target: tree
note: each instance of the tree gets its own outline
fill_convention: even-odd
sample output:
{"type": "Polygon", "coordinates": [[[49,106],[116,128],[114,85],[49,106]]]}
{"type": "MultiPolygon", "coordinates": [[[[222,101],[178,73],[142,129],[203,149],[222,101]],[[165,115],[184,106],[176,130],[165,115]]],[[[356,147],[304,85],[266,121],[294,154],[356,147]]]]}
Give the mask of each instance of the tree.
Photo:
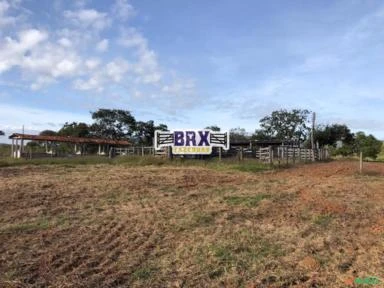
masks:
{"type": "Polygon", "coordinates": [[[220,132],[221,130],[221,128],[216,125],[213,125],[205,127],[205,129],[210,130],[216,132],[220,132]]]}
{"type": "Polygon", "coordinates": [[[83,137],[86,137],[90,135],[90,127],[85,123],[79,122],[81,123],[74,122],[70,123],[66,122],[62,128],[58,131],[58,135],[63,136],[83,137]]]}
{"type": "Polygon", "coordinates": [[[0,132],[0,136],[4,136],[5,134],[1,129],[0,132]]]}
{"type": "Polygon", "coordinates": [[[344,123],[343,125],[337,124],[331,124],[333,125],[320,126],[319,125],[315,131],[315,139],[319,144],[321,146],[329,145],[334,146],[336,146],[337,141],[342,141],[344,146],[345,145],[352,145],[354,141],[354,135],[350,130],[344,123]]]}
{"type": "Polygon", "coordinates": [[[371,134],[367,136],[365,133],[360,131],[356,133],[355,141],[357,150],[363,153],[363,157],[369,157],[375,159],[376,159],[379,153],[381,152],[382,142],[377,139],[372,135],[371,134]]]}
{"type": "Polygon", "coordinates": [[[163,124],[159,124],[158,126],[155,126],[153,120],[151,120],[146,122],[140,121],[136,122],[136,125],[134,133],[132,139],[136,144],[149,146],[153,145],[153,140],[154,134],[156,130],[167,131],[168,129],[167,125],[163,124]]]}
{"type": "Polygon", "coordinates": [[[243,128],[237,127],[239,128],[234,128],[230,129],[230,141],[233,142],[237,142],[250,141],[250,137],[247,134],[246,130],[243,128]]]}
{"type": "Polygon", "coordinates": [[[252,140],[272,140],[272,137],[266,133],[267,132],[261,129],[257,129],[256,131],[255,129],[255,133],[252,136],[252,140]]]}
{"type": "Polygon", "coordinates": [[[92,112],[91,111],[92,117],[95,121],[95,122],[91,127],[92,134],[99,137],[103,137],[113,139],[126,139],[133,135],[134,130],[135,132],[136,121],[129,111],[117,109],[99,109],[98,111],[92,112]]]}
{"type": "Polygon", "coordinates": [[[39,135],[42,136],[56,136],[57,134],[58,133],[52,130],[44,130],[40,132],[39,135]]]}
{"type": "Polygon", "coordinates": [[[271,115],[263,117],[260,121],[261,132],[264,137],[268,137],[271,139],[275,138],[281,140],[299,140],[303,141],[306,140],[310,130],[308,117],[310,113],[310,110],[293,109],[289,111],[285,109],[282,109],[277,111],[273,111],[271,115]]]}

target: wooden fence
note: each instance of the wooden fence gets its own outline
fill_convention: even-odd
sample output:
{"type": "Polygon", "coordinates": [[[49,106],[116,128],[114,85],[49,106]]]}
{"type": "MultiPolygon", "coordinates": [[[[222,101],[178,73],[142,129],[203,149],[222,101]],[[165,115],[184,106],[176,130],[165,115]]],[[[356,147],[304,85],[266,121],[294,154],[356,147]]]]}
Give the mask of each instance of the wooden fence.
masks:
{"type": "MultiPolygon", "coordinates": [[[[216,148],[210,157],[217,157],[221,158],[236,157],[240,160],[247,158],[257,159],[264,163],[284,162],[288,163],[318,161],[327,160],[330,156],[327,149],[314,149],[296,148],[285,146],[271,147],[247,149],[242,148],[234,149],[227,151],[216,148]]],[[[114,148],[114,155],[119,156],[125,156],[136,155],[141,156],[152,155],[170,157],[168,149],[164,149],[161,151],[157,151],[152,147],[130,147],[126,148],[114,148]]]]}
{"type": "Polygon", "coordinates": [[[328,149],[314,149],[296,148],[285,146],[273,147],[269,147],[252,149],[252,150],[243,149],[239,149],[237,153],[239,154],[239,159],[248,158],[254,158],[258,159],[263,162],[272,163],[276,161],[283,162],[301,162],[318,161],[322,161],[330,158],[330,155],[328,149]]]}

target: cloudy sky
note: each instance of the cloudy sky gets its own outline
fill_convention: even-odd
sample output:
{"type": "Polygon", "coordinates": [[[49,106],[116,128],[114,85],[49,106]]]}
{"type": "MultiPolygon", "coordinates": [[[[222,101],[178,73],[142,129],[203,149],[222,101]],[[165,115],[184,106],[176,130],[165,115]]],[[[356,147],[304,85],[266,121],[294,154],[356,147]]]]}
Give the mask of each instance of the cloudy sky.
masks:
{"type": "Polygon", "coordinates": [[[199,0],[107,0],[0,0],[0,129],[9,132],[19,130],[23,124],[27,131],[58,130],[65,121],[91,122],[90,112],[100,108],[117,108],[130,110],[137,120],[153,120],[167,124],[171,128],[199,128],[215,124],[225,129],[241,127],[252,133],[257,128],[259,119],[274,110],[282,108],[304,108],[317,112],[319,123],[345,123],[355,131],[362,130],[384,139],[384,53],[384,3],[380,0],[311,1],[199,0]]]}

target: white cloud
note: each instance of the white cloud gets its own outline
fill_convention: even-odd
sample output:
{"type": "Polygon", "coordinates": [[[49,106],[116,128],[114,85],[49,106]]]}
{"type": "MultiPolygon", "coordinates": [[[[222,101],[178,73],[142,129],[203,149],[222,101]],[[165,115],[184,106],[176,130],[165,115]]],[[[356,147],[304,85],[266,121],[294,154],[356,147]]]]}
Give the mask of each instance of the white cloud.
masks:
{"type": "Polygon", "coordinates": [[[123,30],[120,37],[118,41],[119,44],[125,47],[133,49],[138,57],[138,61],[133,65],[133,70],[137,77],[136,80],[143,83],[150,84],[158,83],[162,79],[162,74],[158,65],[156,53],[152,50],[148,48],[148,42],[146,38],[134,28],[132,28],[123,30]]]}
{"type": "Polygon", "coordinates": [[[95,74],[88,79],[86,80],[82,79],[78,79],[74,81],[73,85],[74,89],[85,91],[87,91],[94,90],[98,92],[102,92],[104,90],[103,85],[104,84],[102,79],[99,74],[95,74]]]}
{"type": "Polygon", "coordinates": [[[89,59],[85,61],[85,63],[86,67],[90,70],[94,70],[96,68],[100,65],[100,61],[99,59],[95,59],[93,58],[94,59],[89,59]]]}
{"type": "MultiPolygon", "coordinates": [[[[128,0],[116,0],[112,8],[107,12],[100,11],[90,8],[85,8],[86,1],[73,2],[69,5],[63,1],[56,1],[53,5],[61,10],[56,10],[57,16],[55,20],[60,28],[56,29],[52,26],[48,26],[47,30],[35,29],[22,29],[17,27],[38,27],[39,23],[28,22],[29,17],[23,18],[19,26],[15,26],[11,31],[4,31],[0,36],[0,75],[13,69],[18,75],[17,83],[24,85],[20,89],[38,90],[52,84],[61,85],[63,80],[71,81],[73,90],[104,92],[110,96],[113,89],[122,89],[139,101],[146,101],[150,99],[156,99],[160,106],[178,106],[174,103],[184,103],[189,99],[195,99],[195,85],[193,81],[185,79],[173,78],[172,73],[160,67],[158,56],[154,50],[150,48],[148,39],[133,26],[125,24],[117,38],[113,38],[114,34],[109,35],[110,39],[101,36],[101,32],[112,24],[112,19],[127,21],[137,13],[128,0]],[[111,48],[116,52],[116,58],[108,60],[109,53],[99,54],[95,52],[106,52],[111,48]],[[117,44],[126,48],[110,46],[117,44]],[[62,13],[64,6],[66,10],[62,13]]],[[[10,10],[17,10],[17,5],[10,5],[8,1],[0,0],[0,16],[8,16],[10,10]]],[[[7,87],[16,87],[8,84],[7,87]]],[[[25,9],[20,6],[20,10],[25,9]]]]}
{"type": "Polygon", "coordinates": [[[11,25],[16,23],[17,18],[12,16],[6,15],[9,10],[11,6],[8,2],[3,0],[4,1],[0,1],[0,28],[2,28],[6,26],[11,25]]]}
{"type": "Polygon", "coordinates": [[[123,29],[119,38],[118,41],[119,44],[127,48],[136,48],[140,50],[143,50],[148,49],[147,39],[140,33],[134,28],[129,28],[127,29],[123,29]]]}
{"type": "Polygon", "coordinates": [[[96,50],[100,52],[104,52],[108,50],[109,44],[109,43],[108,39],[104,39],[99,42],[98,42],[96,46],[96,50]]]}
{"type": "Polygon", "coordinates": [[[106,75],[111,78],[114,82],[120,82],[125,73],[128,71],[129,67],[129,63],[123,60],[117,60],[115,61],[109,62],[106,66],[106,75]]]}
{"type": "Polygon", "coordinates": [[[116,1],[112,8],[112,13],[119,19],[123,21],[125,21],[131,18],[136,15],[136,12],[133,6],[126,0],[116,0],[116,1]]]}
{"type": "Polygon", "coordinates": [[[97,10],[91,9],[79,9],[81,10],[72,11],[68,10],[64,12],[64,16],[68,19],[74,24],[81,27],[86,29],[88,28],[92,28],[98,31],[100,31],[108,27],[111,23],[110,19],[108,17],[107,13],[99,12],[97,10]]]}
{"type": "Polygon", "coordinates": [[[16,66],[22,66],[24,61],[24,55],[31,51],[35,47],[40,43],[44,41],[48,38],[48,34],[42,31],[34,29],[24,30],[18,33],[18,38],[17,40],[7,37],[0,44],[0,73],[4,72],[16,66]]]}
{"type": "Polygon", "coordinates": [[[65,37],[63,37],[59,39],[58,42],[61,46],[66,47],[67,47],[67,48],[72,46],[72,41],[65,37]]]}

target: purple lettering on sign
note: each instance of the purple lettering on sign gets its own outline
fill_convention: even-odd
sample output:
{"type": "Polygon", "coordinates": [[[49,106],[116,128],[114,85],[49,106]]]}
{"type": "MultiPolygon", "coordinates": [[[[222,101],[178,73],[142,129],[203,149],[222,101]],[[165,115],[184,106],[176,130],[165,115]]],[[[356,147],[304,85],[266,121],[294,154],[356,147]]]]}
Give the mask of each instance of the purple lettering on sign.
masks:
{"type": "Polygon", "coordinates": [[[184,146],[184,132],[182,131],[175,131],[174,134],[174,145],[177,146],[184,146]]]}
{"type": "Polygon", "coordinates": [[[186,141],[185,145],[187,146],[196,146],[195,132],[193,131],[186,131],[186,141]],[[192,142],[192,145],[191,144],[192,142]]]}
{"type": "Polygon", "coordinates": [[[198,131],[200,137],[200,141],[198,145],[199,146],[209,146],[208,135],[209,137],[209,131],[198,131]]]}

